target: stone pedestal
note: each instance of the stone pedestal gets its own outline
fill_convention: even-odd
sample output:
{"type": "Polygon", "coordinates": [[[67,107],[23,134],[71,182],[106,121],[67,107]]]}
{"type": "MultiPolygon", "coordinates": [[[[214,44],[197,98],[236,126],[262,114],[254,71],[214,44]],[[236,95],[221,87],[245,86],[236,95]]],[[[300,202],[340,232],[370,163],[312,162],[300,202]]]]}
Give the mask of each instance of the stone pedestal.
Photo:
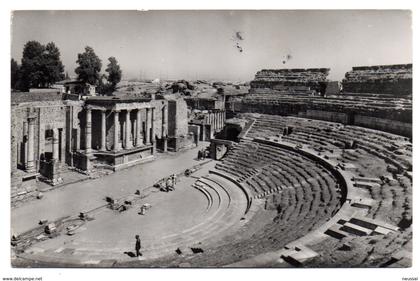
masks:
{"type": "Polygon", "coordinates": [[[167,152],[167,147],[168,147],[167,143],[167,139],[165,136],[163,139],[163,152],[167,152]]]}

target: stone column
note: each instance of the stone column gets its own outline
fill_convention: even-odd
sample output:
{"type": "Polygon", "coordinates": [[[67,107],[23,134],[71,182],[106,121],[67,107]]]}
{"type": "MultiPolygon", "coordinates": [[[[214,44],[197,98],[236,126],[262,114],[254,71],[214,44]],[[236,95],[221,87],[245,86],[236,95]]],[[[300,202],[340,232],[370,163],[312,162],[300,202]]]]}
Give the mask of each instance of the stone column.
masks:
{"type": "Polygon", "coordinates": [[[167,121],[168,116],[167,112],[168,108],[165,106],[163,111],[162,114],[162,131],[163,147],[163,151],[166,152],[167,152],[167,125],[168,119],[167,121]]]}
{"type": "Polygon", "coordinates": [[[222,125],[224,128],[225,122],[225,111],[223,110],[221,114],[222,125]]]}
{"type": "Polygon", "coordinates": [[[114,111],[114,148],[113,146],[114,151],[116,151],[120,150],[119,137],[119,132],[120,128],[119,121],[119,111],[114,111]]]}
{"type": "Polygon", "coordinates": [[[129,149],[132,148],[132,143],[130,139],[131,131],[131,125],[130,114],[131,110],[127,110],[126,114],[125,137],[125,149],[129,149]]]}
{"type": "Polygon", "coordinates": [[[91,148],[92,138],[91,134],[92,130],[92,115],[91,115],[92,113],[90,108],[87,108],[86,111],[86,118],[85,137],[85,149],[86,153],[90,153],[92,149],[91,148]]]}
{"type": "Polygon", "coordinates": [[[101,113],[101,149],[102,151],[106,151],[106,110],[102,110],[101,113]]]}
{"type": "MultiPolygon", "coordinates": [[[[66,153],[66,143],[65,141],[67,136],[65,130],[63,129],[61,129],[61,158],[60,160],[63,165],[65,163],[66,153]]],[[[60,134],[60,131],[59,132],[60,134]]]]}
{"type": "Polygon", "coordinates": [[[214,130],[216,131],[218,129],[217,118],[217,112],[213,112],[213,120],[214,130]]]}
{"type": "Polygon", "coordinates": [[[79,125],[76,129],[76,144],[75,146],[77,151],[81,150],[80,149],[81,134],[80,133],[80,127],[79,125]]]}
{"type": "Polygon", "coordinates": [[[165,106],[162,111],[162,137],[166,135],[167,121],[167,109],[165,106]]]}
{"type": "Polygon", "coordinates": [[[32,172],[35,170],[34,155],[34,127],[35,119],[34,117],[30,117],[29,119],[28,117],[28,142],[26,160],[26,171],[28,172],[32,172]]]}
{"type": "MultiPolygon", "coordinates": [[[[23,149],[24,147],[22,154],[23,152],[23,161],[22,163],[25,167],[26,170],[27,164],[28,146],[28,119],[26,123],[25,121],[23,124],[23,133],[22,131],[23,139],[22,141],[23,145],[23,149]]],[[[21,160],[21,158],[18,159],[21,160]]]]}
{"type": "Polygon", "coordinates": [[[52,157],[54,162],[57,162],[59,158],[59,142],[58,129],[54,128],[53,131],[53,149],[52,157]]]}
{"type": "Polygon", "coordinates": [[[136,147],[142,146],[143,144],[142,129],[141,112],[141,111],[139,108],[137,111],[136,129],[136,147]]]}
{"type": "Polygon", "coordinates": [[[156,150],[156,146],[155,129],[155,108],[152,108],[151,111],[151,141],[153,145],[152,155],[153,154],[155,154],[156,150]]]}
{"type": "Polygon", "coordinates": [[[146,108],[146,130],[145,134],[146,142],[145,144],[148,145],[150,145],[150,108],[146,108]]]}
{"type": "Polygon", "coordinates": [[[124,120],[120,128],[121,130],[121,137],[122,139],[121,148],[125,149],[123,148],[125,148],[126,140],[126,123],[124,120]]]}
{"type": "Polygon", "coordinates": [[[50,179],[53,185],[60,183],[59,170],[60,172],[59,152],[59,132],[57,128],[53,128],[53,139],[52,158],[52,174],[50,175],[50,179]]]}

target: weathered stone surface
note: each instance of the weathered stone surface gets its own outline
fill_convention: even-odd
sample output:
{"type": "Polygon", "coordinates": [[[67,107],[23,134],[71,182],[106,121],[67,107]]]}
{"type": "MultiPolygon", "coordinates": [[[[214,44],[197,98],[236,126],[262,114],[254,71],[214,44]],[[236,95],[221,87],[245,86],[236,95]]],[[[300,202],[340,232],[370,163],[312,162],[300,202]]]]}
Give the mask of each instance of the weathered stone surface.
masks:
{"type": "Polygon", "coordinates": [[[353,67],[351,71],[347,72],[342,82],[343,90],[344,92],[355,93],[370,93],[400,95],[412,95],[412,64],[400,64],[398,65],[391,65],[369,66],[353,67]]]}
{"type": "Polygon", "coordinates": [[[311,68],[309,69],[265,69],[260,71],[255,75],[255,79],[250,83],[251,89],[266,88],[282,91],[310,92],[311,90],[320,91],[322,86],[321,86],[320,82],[325,82],[329,73],[329,68],[311,68]]]}

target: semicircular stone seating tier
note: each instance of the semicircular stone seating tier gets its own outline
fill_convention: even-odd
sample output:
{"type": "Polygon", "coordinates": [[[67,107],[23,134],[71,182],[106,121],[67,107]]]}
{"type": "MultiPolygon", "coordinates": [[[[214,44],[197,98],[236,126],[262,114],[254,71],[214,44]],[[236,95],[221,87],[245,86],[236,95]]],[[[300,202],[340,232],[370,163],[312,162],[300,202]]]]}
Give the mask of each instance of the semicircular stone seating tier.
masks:
{"type": "MultiPolygon", "coordinates": [[[[195,222],[188,227],[178,231],[174,231],[165,235],[148,236],[142,239],[142,254],[146,260],[150,260],[176,254],[177,249],[185,253],[191,252],[191,248],[204,248],[221,239],[226,235],[236,231],[240,225],[240,221],[247,209],[247,198],[242,190],[230,181],[215,174],[211,174],[200,178],[189,188],[198,190],[205,198],[206,203],[201,210],[200,216],[193,218],[195,222]]],[[[84,264],[88,265],[105,266],[111,261],[128,262],[132,259],[124,253],[132,248],[131,241],[124,239],[116,239],[110,243],[105,243],[99,239],[88,239],[83,237],[90,237],[94,232],[96,224],[104,224],[108,218],[115,219],[115,214],[107,210],[107,216],[99,216],[93,221],[88,224],[82,238],[76,239],[73,244],[71,237],[65,235],[61,235],[53,239],[38,243],[28,249],[20,256],[29,260],[34,260],[51,264],[79,265],[84,264]]],[[[137,209],[133,208],[126,211],[129,219],[136,215],[137,209]]],[[[174,216],[167,219],[177,218],[174,216]]]]}
{"type": "MultiPolygon", "coordinates": [[[[265,199],[277,206],[278,214],[276,218],[278,225],[263,235],[273,234],[287,228],[291,236],[296,235],[295,228],[302,234],[302,226],[309,226],[322,219],[322,215],[332,216],[340,209],[340,204],[345,200],[352,209],[352,217],[344,216],[324,232],[328,236],[321,241],[312,241],[312,246],[319,251],[308,265],[317,266],[326,266],[334,260],[339,264],[345,257],[356,256],[359,249],[348,247],[345,254],[336,254],[328,245],[340,245],[333,249],[343,247],[342,238],[362,245],[371,251],[361,254],[374,266],[408,265],[412,262],[406,248],[401,252],[398,246],[410,244],[411,238],[412,206],[412,145],[408,138],[376,130],[330,122],[300,118],[258,114],[260,115],[243,115],[253,121],[252,126],[238,145],[215,168],[229,174],[248,188],[256,199],[265,199]],[[351,176],[351,197],[341,198],[340,187],[326,168],[301,155],[298,150],[309,151],[318,158],[335,163],[336,169],[351,176]],[[372,248],[377,235],[382,235],[383,247],[372,248]],[[295,149],[285,151],[275,146],[263,145],[267,143],[281,144],[295,149]],[[386,245],[391,245],[392,253],[385,253],[386,245]],[[374,260],[369,258],[373,253],[381,257],[374,260]],[[393,247],[392,242],[398,240],[402,242],[393,247]],[[325,255],[332,259],[326,261],[325,255]]],[[[311,242],[302,238],[307,244],[311,242]]],[[[288,239],[280,235],[280,239],[288,239]]],[[[289,251],[289,246],[284,251],[289,251]]]]}

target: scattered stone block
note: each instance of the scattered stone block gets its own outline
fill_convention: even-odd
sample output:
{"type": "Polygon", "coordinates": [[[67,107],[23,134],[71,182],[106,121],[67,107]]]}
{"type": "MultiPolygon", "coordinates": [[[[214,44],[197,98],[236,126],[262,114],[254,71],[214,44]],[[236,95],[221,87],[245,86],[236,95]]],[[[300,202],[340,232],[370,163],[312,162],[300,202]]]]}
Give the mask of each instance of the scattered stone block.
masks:
{"type": "Polygon", "coordinates": [[[356,198],[352,200],[351,201],[351,206],[365,209],[369,209],[373,206],[375,201],[373,199],[365,198],[356,198]]]}
{"type": "Polygon", "coordinates": [[[57,230],[56,225],[53,223],[49,223],[51,224],[46,225],[44,229],[45,233],[50,234],[52,234],[56,232],[57,230]]]}
{"type": "Polygon", "coordinates": [[[379,234],[386,235],[391,232],[392,232],[392,230],[378,226],[379,227],[376,227],[373,233],[374,234],[379,234]]]}
{"type": "Polygon", "coordinates": [[[343,238],[347,237],[347,233],[344,232],[340,230],[340,226],[338,225],[334,225],[328,229],[328,230],[324,233],[334,238],[341,240],[343,238]]]}
{"type": "Polygon", "coordinates": [[[202,253],[205,251],[201,248],[197,247],[192,247],[190,248],[191,250],[194,254],[202,253]]]}
{"type": "Polygon", "coordinates": [[[358,236],[367,236],[371,234],[373,232],[369,229],[365,228],[358,225],[347,222],[341,228],[340,226],[340,230],[344,231],[351,234],[358,236]]]}

